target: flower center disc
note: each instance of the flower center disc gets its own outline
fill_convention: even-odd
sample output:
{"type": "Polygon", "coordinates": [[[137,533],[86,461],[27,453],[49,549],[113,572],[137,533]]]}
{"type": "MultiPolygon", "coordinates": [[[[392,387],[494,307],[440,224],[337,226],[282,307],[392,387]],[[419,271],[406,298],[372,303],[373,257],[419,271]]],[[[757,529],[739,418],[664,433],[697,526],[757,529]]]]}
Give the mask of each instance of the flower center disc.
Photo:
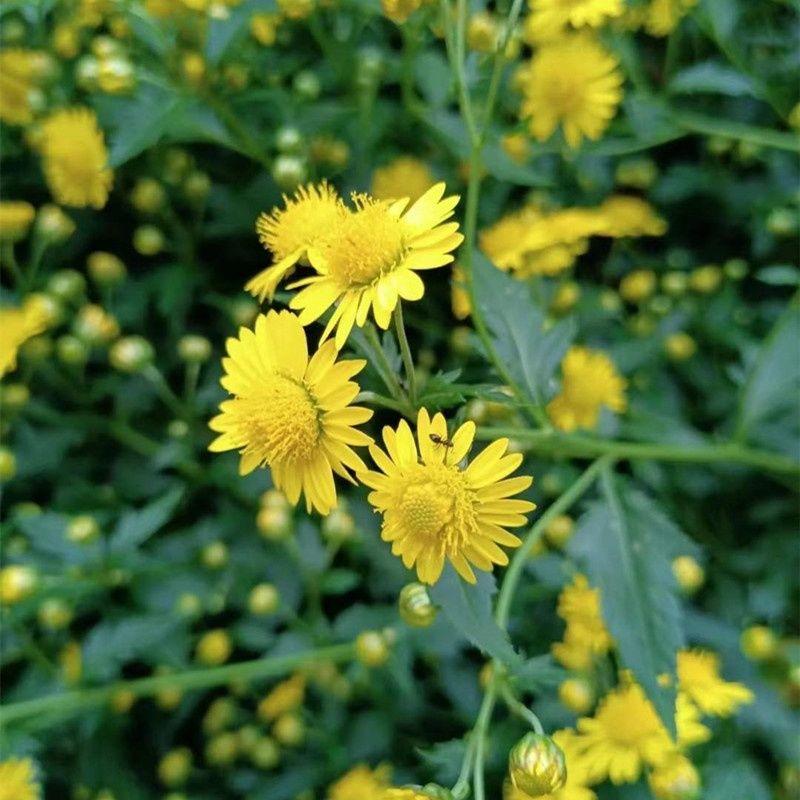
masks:
{"type": "Polygon", "coordinates": [[[385,203],[371,203],[345,218],[338,236],[326,252],[330,275],[346,286],[366,286],[382,275],[391,271],[405,255],[406,247],[403,226],[400,220],[389,214],[385,203]]]}
{"type": "Polygon", "coordinates": [[[263,451],[265,459],[269,464],[307,460],[313,453],[318,443],[321,431],[317,408],[312,396],[302,384],[282,375],[275,375],[257,396],[237,400],[242,406],[244,424],[250,441],[258,442],[263,451]]]}

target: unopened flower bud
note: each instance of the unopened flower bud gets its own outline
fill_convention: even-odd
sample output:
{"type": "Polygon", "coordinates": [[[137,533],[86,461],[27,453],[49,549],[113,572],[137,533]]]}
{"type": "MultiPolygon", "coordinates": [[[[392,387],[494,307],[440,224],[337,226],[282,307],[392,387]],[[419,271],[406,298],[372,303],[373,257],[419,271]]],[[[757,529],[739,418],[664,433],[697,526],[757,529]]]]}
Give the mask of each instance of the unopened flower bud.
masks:
{"type": "Polygon", "coordinates": [[[227,545],[223,542],[217,540],[206,545],[202,550],[201,559],[203,565],[209,569],[219,569],[223,567],[227,564],[229,555],[227,545]]]}
{"type": "Polygon", "coordinates": [[[80,366],[86,363],[90,355],[88,345],[73,335],[65,335],[60,337],[56,342],[56,350],[59,360],[64,364],[70,366],[80,366]]]}
{"type": "Polygon", "coordinates": [[[298,714],[291,712],[280,715],[272,727],[272,735],[278,743],[287,747],[294,747],[300,745],[305,738],[306,731],[304,722],[298,714]]]}
{"type": "Polygon", "coordinates": [[[281,153],[288,154],[296,154],[302,151],[304,144],[304,138],[300,131],[294,127],[285,126],[279,129],[276,134],[275,143],[277,148],[281,153]]]}
{"type": "Polygon", "coordinates": [[[54,273],[49,280],[47,286],[47,291],[58,299],[66,302],[73,301],[81,297],[85,293],[86,287],[86,282],[83,276],[79,272],[69,269],[65,269],[54,273]]]}
{"type": "Polygon", "coordinates": [[[309,70],[303,70],[294,77],[293,84],[293,88],[296,94],[302,99],[310,101],[316,100],[319,96],[321,88],[319,79],[315,73],[309,70]]]}
{"type": "Polygon", "coordinates": [[[687,595],[691,595],[697,592],[702,586],[705,581],[705,572],[703,568],[692,556],[685,555],[676,557],[672,562],[672,571],[678,585],[682,592],[687,595]]]}
{"type": "Polygon", "coordinates": [[[276,611],[280,603],[280,595],[277,589],[273,584],[264,582],[257,585],[251,590],[248,600],[248,608],[251,613],[259,616],[272,614],[276,611]]]}
{"type": "Polygon", "coordinates": [[[567,544],[573,535],[575,524],[571,516],[564,513],[553,518],[547,525],[544,531],[544,535],[548,543],[553,547],[562,548],[567,544]]]}
{"type": "Polygon", "coordinates": [[[356,656],[359,662],[370,668],[376,668],[381,666],[386,663],[390,655],[390,650],[385,637],[381,632],[375,631],[363,631],[355,640],[356,656]]]}
{"type": "Polygon", "coordinates": [[[133,236],[133,245],[135,250],[140,254],[144,256],[155,256],[163,250],[165,242],[164,236],[161,230],[155,226],[151,225],[142,225],[135,230],[133,236]]]}
{"type": "Polygon", "coordinates": [[[9,383],[4,385],[0,386],[0,411],[7,413],[12,413],[21,410],[27,403],[30,397],[30,391],[26,385],[21,383],[9,383]]]}
{"type": "Polygon", "coordinates": [[[205,758],[208,763],[217,766],[224,766],[233,763],[238,755],[239,749],[238,737],[233,732],[225,732],[217,735],[210,739],[205,748],[205,758]]]}
{"type": "Polygon", "coordinates": [[[38,609],[37,616],[40,626],[47,630],[61,630],[69,625],[73,617],[73,613],[71,607],[63,600],[59,598],[50,598],[42,602],[38,609]]]}
{"type": "Polygon", "coordinates": [[[127,275],[127,271],[124,263],[115,255],[111,253],[102,251],[97,251],[90,254],[87,260],[87,269],[94,282],[100,286],[111,286],[116,285],[123,281],[127,275]]]}
{"type": "Polygon", "coordinates": [[[280,760],[280,750],[275,740],[268,736],[260,736],[252,745],[249,749],[249,757],[252,763],[260,769],[269,770],[277,766],[280,760]]]}
{"type": "Polygon", "coordinates": [[[264,538],[273,541],[279,541],[285,539],[291,534],[292,528],[292,517],[289,508],[269,507],[263,507],[259,512],[256,519],[256,524],[259,531],[264,538]]]}
{"type": "Polygon", "coordinates": [[[189,363],[203,363],[209,359],[212,351],[211,344],[207,338],[198,335],[190,334],[182,337],[178,343],[178,354],[182,361],[189,363]]]}
{"type": "Polygon", "coordinates": [[[648,779],[649,785],[654,797],[660,800],[696,800],[699,796],[701,787],[699,774],[693,764],[683,755],[676,753],[650,772],[648,779]]]}
{"type": "Polygon", "coordinates": [[[424,628],[428,627],[435,621],[438,611],[431,598],[426,585],[416,582],[405,585],[399,595],[398,603],[400,616],[406,624],[413,627],[424,628]]]}
{"type": "Polygon", "coordinates": [[[66,535],[68,540],[78,544],[85,544],[96,540],[100,533],[100,529],[99,525],[94,517],[90,515],[79,515],[71,519],[67,526],[66,535]]]}
{"type": "Polygon", "coordinates": [[[590,683],[585,678],[569,678],[560,684],[558,690],[559,699],[563,705],[571,711],[577,714],[586,714],[592,707],[595,700],[595,694],[590,683]]]}
{"type": "Polygon", "coordinates": [[[697,352],[697,345],[694,339],[688,334],[684,332],[676,332],[668,336],[664,342],[664,348],[667,355],[672,361],[684,361],[692,357],[697,352]]]}
{"type": "Polygon", "coordinates": [[[152,345],[142,337],[133,335],[121,338],[109,349],[109,360],[112,366],[121,372],[132,373],[140,371],[152,361],[154,354],[152,345]]]}
{"type": "Polygon", "coordinates": [[[169,787],[174,787],[183,785],[188,778],[192,765],[192,753],[186,746],[169,751],[161,760],[158,766],[158,777],[162,784],[169,787]]]}
{"type": "Polygon", "coordinates": [[[742,632],[740,639],[740,647],[746,657],[754,661],[764,661],[773,658],[777,652],[778,642],[776,635],[769,627],[762,625],[755,625],[749,627],[742,632]]]}
{"type": "Polygon", "coordinates": [[[343,508],[339,507],[332,510],[328,516],[323,519],[322,526],[322,535],[327,541],[339,543],[351,539],[355,532],[355,523],[351,514],[343,508]]]}
{"type": "Polygon", "coordinates": [[[35,591],[38,581],[38,577],[34,568],[26,565],[10,565],[0,569],[0,602],[7,605],[15,604],[29,597],[35,591]]]}
{"type": "Polygon", "coordinates": [[[143,213],[152,214],[159,210],[164,204],[166,200],[166,192],[163,186],[156,179],[148,177],[143,177],[136,182],[130,196],[131,202],[136,209],[143,213]]]}
{"type": "Polygon", "coordinates": [[[227,632],[222,629],[215,629],[206,632],[198,641],[195,652],[195,657],[198,662],[207,666],[217,666],[226,662],[229,658],[233,649],[233,645],[227,632]]]}
{"type": "Polygon", "coordinates": [[[547,735],[530,732],[521,739],[510,752],[508,766],[510,779],[513,785],[533,798],[555,792],[565,784],[567,775],[565,756],[560,747],[547,735]]]}
{"type": "Polygon", "coordinates": [[[107,344],[118,336],[120,332],[119,325],[115,317],[96,304],[85,304],[76,315],[72,328],[75,335],[90,346],[97,346],[107,344]]]}
{"type": "Polygon", "coordinates": [[[292,155],[281,154],[275,160],[272,167],[272,177],[281,189],[288,190],[292,189],[305,180],[307,176],[306,166],[304,160],[296,156],[292,155]]]}

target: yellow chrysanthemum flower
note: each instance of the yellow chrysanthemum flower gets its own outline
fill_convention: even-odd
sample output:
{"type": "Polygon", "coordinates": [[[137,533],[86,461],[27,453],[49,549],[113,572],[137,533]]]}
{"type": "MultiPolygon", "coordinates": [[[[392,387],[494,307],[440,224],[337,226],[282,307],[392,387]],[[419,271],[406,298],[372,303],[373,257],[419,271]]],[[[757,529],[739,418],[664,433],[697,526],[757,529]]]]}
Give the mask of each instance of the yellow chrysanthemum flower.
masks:
{"type": "Polygon", "coordinates": [[[644,27],[648,34],[657,37],[667,36],[675,29],[681,20],[697,2],[697,0],[652,0],[647,7],[644,22],[644,27]]]}
{"type": "Polygon", "coordinates": [[[34,762],[29,758],[10,758],[0,763],[0,800],[39,800],[41,796],[41,788],[37,778],[37,771],[34,762]]]}
{"type": "Polygon", "coordinates": [[[39,303],[28,302],[20,308],[0,308],[0,377],[16,368],[16,359],[18,351],[21,345],[30,338],[43,331],[47,326],[47,316],[39,303]]]}
{"type": "Polygon", "coordinates": [[[391,775],[391,767],[386,764],[382,764],[372,769],[366,764],[358,764],[346,773],[328,788],[327,800],[382,800],[385,791],[389,786],[389,782],[391,775]]]}
{"type": "Polygon", "coordinates": [[[711,737],[711,730],[700,721],[700,712],[684,692],[678,692],[676,703],[676,712],[675,716],[678,746],[682,748],[689,748],[709,741],[711,737]]]}
{"type": "Polygon", "coordinates": [[[561,364],[563,378],[561,392],[547,405],[547,411],[554,424],[561,430],[570,432],[580,427],[592,429],[597,426],[601,407],[605,406],[617,413],[623,412],[627,406],[625,390],[626,382],[617,372],[613,362],[604,353],[583,347],[573,346],[568,351],[561,364]]]}
{"type": "Polygon", "coordinates": [[[740,705],[752,702],[753,692],[741,683],[724,681],[719,674],[720,660],[718,654],[701,650],[684,650],[677,654],[677,671],[679,688],[703,713],[717,716],[726,717],[735,713],[740,705]]]}
{"type": "Polygon", "coordinates": [[[103,135],[94,112],[86,108],[74,108],[56,111],[43,122],[41,133],[41,150],[43,157],[43,169],[48,186],[55,200],[64,205],[76,207],[90,206],[99,209],[105,206],[113,180],[113,171],[107,166],[108,156],[103,135]]]}
{"type": "MultiPolygon", "coordinates": [[[[585,761],[578,743],[578,738],[574,730],[565,729],[554,732],[552,738],[561,749],[565,757],[566,769],[566,783],[559,789],[551,793],[539,796],[536,800],[596,800],[596,793],[589,788],[590,778],[585,761]]],[[[530,796],[512,785],[511,781],[506,781],[503,788],[503,800],[531,800],[530,796]]]]}
{"type": "Polygon", "coordinates": [[[476,427],[470,420],[449,437],[443,414],[436,414],[431,421],[426,409],[419,409],[416,440],[406,420],[401,421],[396,431],[387,426],[382,430],[386,453],[375,445],[370,445],[370,454],[382,472],[367,471],[357,474],[360,480],[374,490],[368,500],[383,516],[381,537],[392,544],[392,553],[401,557],[406,568],[415,567],[420,581],[433,585],[439,578],[447,558],[464,580],[474,584],[476,580],[471,565],[490,572],[494,564],[507,565],[508,557],[498,545],[517,547],[522,541],[504,528],[526,525],[526,514],[534,510],[535,503],[510,498],[528,488],[533,480],[529,477],[507,477],[523,463],[521,454],[506,454],[509,439],[499,439],[487,447],[465,467],[462,463],[472,445],[476,427]]]}
{"type": "Polygon", "coordinates": [[[600,590],[590,586],[587,578],[581,574],[576,574],[571,584],[565,587],[559,595],[557,613],[567,624],[570,632],[575,639],[583,641],[596,653],[604,653],[611,649],[613,643],[602,619],[600,590]]]}
{"type": "Polygon", "coordinates": [[[41,52],[19,48],[4,48],[0,55],[0,120],[11,125],[26,125],[33,121],[36,105],[37,94],[41,96],[38,85],[47,67],[47,56],[41,52]]]}
{"type": "Polygon", "coordinates": [[[568,146],[578,148],[583,138],[596,140],[601,137],[613,117],[622,98],[623,77],[618,68],[618,60],[592,38],[579,34],[573,34],[544,45],[536,52],[521,75],[521,89],[523,96],[520,112],[523,119],[527,119],[531,134],[540,141],[548,139],[561,124],[568,146]]]}
{"type": "Polygon", "coordinates": [[[371,193],[374,198],[380,200],[395,200],[407,197],[412,204],[434,185],[436,181],[428,166],[422,161],[416,158],[408,156],[401,156],[384,166],[376,169],[373,174],[371,193]]]}
{"type": "Polygon", "coordinates": [[[241,328],[238,338],[228,338],[222,386],[234,396],[220,405],[221,414],[211,420],[209,427],[221,434],[208,448],[213,451],[240,450],[240,474],[246,474],[259,466],[270,466],[274,485],[283,491],[290,502],[296,506],[302,492],[308,508],[327,515],[337,502],[333,473],[352,481],[348,470],[363,471],[366,465],[351,447],[368,445],[373,441],[354,427],[371,419],[372,410],[349,405],[359,392],[359,386],[350,379],[365,366],[364,360],[336,361],[336,350],[332,343],[323,346],[309,359],[305,332],[295,315],[287,311],[259,315],[253,329],[241,328]]]}
{"type": "Polygon", "coordinates": [[[533,43],[545,41],[559,35],[569,26],[573,28],[591,27],[596,28],[601,26],[611,19],[621,15],[625,5],[623,0],[529,0],[530,13],[525,23],[526,42],[533,43]]]}
{"type": "Polygon", "coordinates": [[[31,204],[25,201],[0,201],[0,241],[16,241],[24,237],[35,217],[35,209],[31,204]]]}
{"type": "Polygon", "coordinates": [[[259,717],[267,721],[273,721],[283,714],[294,710],[300,706],[304,701],[307,680],[304,675],[296,674],[276,685],[259,703],[257,710],[259,717]]]}
{"type": "Polygon", "coordinates": [[[363,327],[371,310],[379,327],[386,330],[399,299],[419,300],[424,292],[424,284],[416,271],[436,268],[452,262],[454,258],[451,253],[463,240],[456,222],[447,223],[459,199],[456,195],[444,198],[445,185],[439,182],[409,207],[406,198],[395,202],[379,201],[363,194],[353,198],[357,209],[345,216],[335,236],[326,241],[325,246],[309,250],[309,260],[318,274],[294,284],[305,287],[291,300],[290,307],[301,312],[300,320],[305,326],[317,319],[335,303],[339,302],[323,333],[322,342],[335,330],[336,349],[342,348],[354,324],[363,327]]]}
{"type": "Polygon", "coordinates": [[[617,784],[637,781],[645,764],[657,766],[674,747],[654,708],[639,685],[635,683],[629,683],[613,690],[604,697],[592,718],[581,718],[578,722],[578,735],[575,743],[584,758],[585,767],[592,783],[608,779],[617,784]]]}
{"type": "Polygon", "coordinates": [[[690,760],[680,753],[674,753],[667,760],[648,775],[648,783],[653,796],[658,800],[679,800],[698,797],[701,785],[699,773],[690,760]]]}
{"type": "Polygon", "coordinates": [[[258,274],[246,284],[245,289],[260,300],[271,299],[280,281],[300,262],[307,262],[309,251],[337,233],[342,220],[348,212],[335,190],[323,181],[317,185],[310,184],[299,188],[291,198],[284,196],[284,209],[274,208],[268,213],[262,213],[256,223],[256,230],[262,244],[273,253],[275,263],[258,274]]]}
{"type": "Polygon", "coordinates": [[[598,209],[598,233],[605,236],[616,237],[663,236],[666,232],[668,227],[666,221],[658,215],[649,203],[638,197],[623,195],[613,195],[605,200],[598,209]]]}

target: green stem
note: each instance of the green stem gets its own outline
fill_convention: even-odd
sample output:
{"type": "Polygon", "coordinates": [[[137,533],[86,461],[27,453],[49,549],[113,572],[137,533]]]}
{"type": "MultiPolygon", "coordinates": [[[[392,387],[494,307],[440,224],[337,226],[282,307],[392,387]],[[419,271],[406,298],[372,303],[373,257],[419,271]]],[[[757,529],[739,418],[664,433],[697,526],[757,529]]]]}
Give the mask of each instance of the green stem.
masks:
{"type": "Polygon", "coordinates": [[[13,242],[3,242],[0,248],[0,255],[2,263],[8,267],[13,277],[16,287],[21,290],[24,286],[24,279],[15,256],[13,242]]]}
{"type": "Polygon", "coordinates": [[[174,392],[159,369],[153,364],[148,364],[142,371],[142,375],[150,381],[156,389],[159,396],[168,408],[180,418],[184,418],[188,416],[187,411],[183,403],[174,392]]]}
{"type": "Polygon", "coordinates": [[[603,455],[610,455],[618,459],[643,459],[681,463],[731,463],[749,466],[780,474],[800,476],[800,463],[787,456],[747,447],[736,442],[689,446],[607,440],[581,435],[567,435],[549,431],[534,431],[518,428],[478,428],[476,439],[489,440],[504,436],[514,438],[524,447],[539,454],[554,455],[575,458],[593,458],[603,455]]]}
{"type": "Polygon", "coordinates": [[[410,349],[404,324],[402,306],[399,300],[393,314],[394,323],[404,367],[408,389],[408,393],[411,405],[416,407],[417,390],[416,383],[416,376],[413,358],[410,349]]]}
{"type": "Polygon", "coordinates": [[[526,721],[538,735],[544,735],[544,729],[537,715],[530,709],[516,698],[507,683],[503,683],[501,687],[501,694],[504,701],[508,707],[512,712],[526,721]]]}
{"type": "Polygon", "coordinates": [[[475,800],[485,800],[485,783],[484,774],[485,746],[489,724],[496,703],[497,689],[497,680],[494,676],[488,686],[483,699],[472,735],[475,740],[475,755],[473,767],[473,787],[475,800]]]}
{"type": "Polygon", "coordinates": [[[0,725],[40,717],[43,724],[50,723],[52,714],[68,716],[87,708],[105,704],[119,690],[131,691],[138,697],[151,696],[166,688],[183,690],[202,689],[234,682],[258,680],[281,676],[307,664],[323,661],[341,662],[351,660],[354,656],[354,644],[346,643],[283,656],[275,656],[205,669],[197,669],[157,676],[119,682],[100,687],[66,692],[0,706],[0,725]]]}
{"type": "Polygon", "coordinates": [[[407,399],[382,346],[376,329],[371,323],[367,323],[364,328],[367,341],[374,361],[374,365],[385,385],[394,399],[400,402],[407,404],[407,399]]]}
{"type": "Polygon", "coordinates": [[[371,391],[361,391],[353,401],[357,403],[361,402],[388,409],[395,411],[413,420],[415,416],[409,408],[407,404],[379,394],[371,391]]]}

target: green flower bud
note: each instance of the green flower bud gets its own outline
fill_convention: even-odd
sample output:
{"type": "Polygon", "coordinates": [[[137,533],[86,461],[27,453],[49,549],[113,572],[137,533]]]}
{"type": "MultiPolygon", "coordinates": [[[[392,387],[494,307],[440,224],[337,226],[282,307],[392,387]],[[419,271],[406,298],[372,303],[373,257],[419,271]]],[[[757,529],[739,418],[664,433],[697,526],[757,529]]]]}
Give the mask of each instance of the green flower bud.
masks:
{"type": "Polygon", "coordinates": [[[80,339],[72,335],[63,335],[57,340],[56,345],[57,356],[62,363],[72,366],[80,366],[86,363],[90,355],[89,346],[80,339]]]}
{"type": "Polygon", "coordinates": [[[288,190],[293,189],[299,184],[306,180],[307,174],[306,168],[304,160],[296,156],[282,154],[275,159],[272,169],[272,177],[281,189],[288,190]]]}
{"type": "Polygon", "coordinates": [[[321,88],[319,79],[315,73],[309,70],[303,70],[294,77],[293,84],[293,88],[296,94],[302,99],[311,101],[316,100],[319,96],[321,88]]]}
{"type": "Polygon", "coordinates": [[[52,204],[45,204],[39,208],[36,221],[36,232],[43,238],[51,243],[57,243],[65,241],[75,232],[75,222],[57,206],[52,204]]]}
{"type": "Polygon", "coordinates": [[[80,544],[90,543],[96,539],[100,533],[100,528],[95,518],[90,515],[80,515],[72,518],[68,524],[66,535],[68,540],[80,544]]]}
{"type": "Polygon", "coordinates": [[[184,362],[191,363],[201,363],[205,362],[210,358],[212,351],[211,344],[207,338],[197,335],[190,334],[184,336],[179,340],[177,348],[179,356],[184,362]]]}
{"type": "Polygon", "coordinates": [[[94,282],[101,286],[111,286],[116,285],[123,281],[127,275],[127,271],[124,263],[115,255],[111,253],[101,251],[97,251],[90,254],[87,260],[87,269],[94,282]]]}
{"type": "Polygon", "coordinates": [[[534,798],[554,792],[565,785],[567,773],[564,753],[549,736],[530,732],[521,739],[510,752],[508,768],[511,782],[517,788],[534,798]]]}
{"type": "Polygon", "coordinates": [[[146,256],[153,256],[162,251],[165,243],[164,236],[160,229],[152,225],[144,225],[139,227],[134,231],[133,240],[134,249],[140,254],[146,256]]]}
{"type": "Polygon", "coordinates": [[[0,406],[6,413],[18,411],[26,405],[30,397],[30,391],[26,385],[21,383],[8,383],[0,388],[0,406]]]}
{"type": "Polygon", "coordinates": [[[413,627],[424,628],[428,627],[435,621],[438,611],[431,599],[426,585],[416,582],[405,585],[399,594],[399,613],[404,622],[413,627]]]}
{"type": "Polygon", "coordinates": [[[359,662],[370,668],[376,668],[381,666],[386,663],[390,655],[390,649],[385,636],[380,631],[363,631],[355,640],[356,656],[359,662]]]}
{"type": "Polygon", "coordinates": [[[50,294],[63,301],[71,301],[80,298],[84,293],[86,289],[86,282],[83,276],[79,272],[70,269],[66,269],[54,273],[49,280],[47,286],[47,290],[50,294]]]}
{"type": "Polygon", "coordinates": [[[249,750],[249,756],[252,763],[257,767],[264,770],[268,770],[274,768],[280,762],[280,750],[275,740],[268,736],[262,736],[255,741],[249,750]]]}
{"type": "Polygon", "coordinates": [[[132,373],[139,372],[152,361],[154,354],[152,345],[146,340],[139,336],[129,336],[119,339],[109,350],[109,360],[112,366],[121,372],[132,373]]]}
{"type": "Polygon", "coordinates": [[[302,133],[296,128],[287,126],[279,129],[276,135],[276,147],[281,153],[288,154],[296,154],[302,152],[304,141],[302,133]]]}
{"type": "Polygon", "coordinates": [[[280,602],[280,595],[276,587],[270,583],[260,583],[252,589],[248,598],[248,608],[251,613],[258,616],[273,614],[277,609],[280,602]]]}
{"type": "Polygon", "coordinates": [[[183,185],[183,191],[186,197],[191,201],[200,203],[205,200],[209,193],[211,188],[211,180],[207,174],[199,171],[193,171],[186,179],[183,185]]]}
{"type": "Polygon", "coordinates": [[[131,193],[130,199],[135,209],[143,213],[152,214],[159,210],[164,204],[166,200],[166,192],[162,185],[156,179],[148,177],[138,179],[131,193]]]}

